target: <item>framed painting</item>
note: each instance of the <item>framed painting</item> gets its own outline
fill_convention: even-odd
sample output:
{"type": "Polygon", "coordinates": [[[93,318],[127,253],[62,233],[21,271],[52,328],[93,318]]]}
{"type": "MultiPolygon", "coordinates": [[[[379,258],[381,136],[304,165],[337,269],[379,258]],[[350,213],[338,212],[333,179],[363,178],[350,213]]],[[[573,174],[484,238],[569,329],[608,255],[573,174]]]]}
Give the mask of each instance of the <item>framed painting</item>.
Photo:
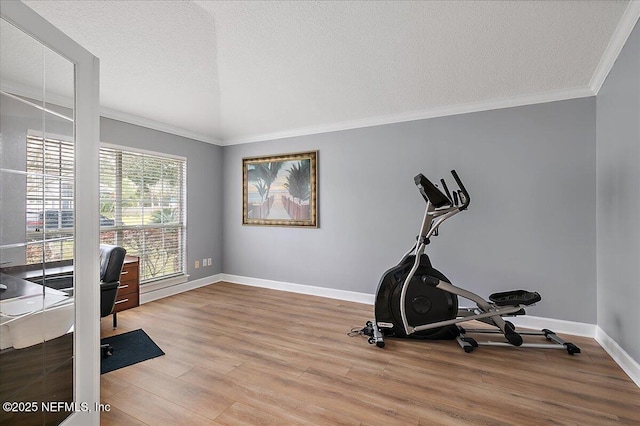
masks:
{"type": "Polygon", "coordinates": [[[317,228],[317,151],[268,156],[247,158],[242,159],[243,177],[243,225],[307,227],[317,228]]]}

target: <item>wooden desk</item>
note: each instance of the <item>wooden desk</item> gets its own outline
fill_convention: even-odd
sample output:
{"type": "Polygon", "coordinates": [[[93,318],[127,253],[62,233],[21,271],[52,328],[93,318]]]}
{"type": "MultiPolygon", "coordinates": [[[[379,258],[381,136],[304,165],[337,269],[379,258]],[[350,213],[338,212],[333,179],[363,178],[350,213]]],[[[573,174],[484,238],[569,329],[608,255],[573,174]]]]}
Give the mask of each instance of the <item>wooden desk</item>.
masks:
{"type": "Polygon", "coordinates": [[[121,284],[119,286],[116,300],[114,308],[114,313],[124,311],[124,310],[139,306],[139,257],[126,255],[120,279],[121,284]]]}

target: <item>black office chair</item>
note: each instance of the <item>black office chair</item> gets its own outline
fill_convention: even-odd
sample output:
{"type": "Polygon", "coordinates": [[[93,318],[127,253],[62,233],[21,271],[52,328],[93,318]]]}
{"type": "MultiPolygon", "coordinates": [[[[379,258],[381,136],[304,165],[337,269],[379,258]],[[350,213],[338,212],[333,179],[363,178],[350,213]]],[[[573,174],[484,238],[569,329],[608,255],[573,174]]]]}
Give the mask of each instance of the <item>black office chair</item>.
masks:
{"type": "MultiPolygon", "coordinates": [[[[117,319],[116,314],[113,310],[117,296],[118,287],[120,286],[120,277],[124,262],[126,251],[123,247],[112,245],[100,245],[100,265],[101,317],[105,317],[113,313],[113,324],[114,330],[117,326],[117,319]]],[[[113,349],[109,344],[100,345],[104,356],[110,356],[113,349]]]]}

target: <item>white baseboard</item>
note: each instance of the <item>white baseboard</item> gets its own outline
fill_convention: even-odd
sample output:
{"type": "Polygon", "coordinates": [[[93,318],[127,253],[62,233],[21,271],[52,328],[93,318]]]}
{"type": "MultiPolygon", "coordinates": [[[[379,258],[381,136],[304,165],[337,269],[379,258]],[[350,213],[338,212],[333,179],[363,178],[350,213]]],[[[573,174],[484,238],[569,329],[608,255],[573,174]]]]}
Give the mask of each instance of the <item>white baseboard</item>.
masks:
{"type": "Polygon", "coordinates": [[[612,358],[634,382],[640,388],[640,364],[633,359],[624,349],[620,347],[618,343],[605,333],[600,327],[596,327],[596,332],[595,339],[612,358]]]}
{"type": "Polygon", "coordinates": [[[163,298],[208,285],[221,281],[222,274],[217,274],[211,276],[202,278],[171,286],[158,289],[140,294],[140,304],[146,303],[163,298]]]}
{"type": "MultiPolygon", "coordinates": [[[[226,274],[222,274],[222,281],[252,286],[293,292],[367,304],[373,305],[375,301],[375,295],[371,294],[291,283],[248,277],[226,274]]],[[[596,334],[596,326],[592,324],[583,323],[540,317],[526,316],[524,317],[515,317],[510,319],[515,325],[527,328],[540,329],[548,328],[555,332],[587,337],[594,338],[596,334]]]]}
{"type": "Polygon", "coordinates": [[[373,305],[375,299],[375,295],[371,294],[313,286],[276,281],[256,278],[225,274],[221,274],[223,281],[257,287],[286,291],[335,299],[373,305]]]}
{"type": "Polygon", "coordinates": [[[595,338],[596,334],[596,325],[592,324],[549,318],[526,315],[517,317],[507,318],[515,325],[521,327],[541,330],[542,329],[549,329],[555,332],[577,336],[595,338]]]}

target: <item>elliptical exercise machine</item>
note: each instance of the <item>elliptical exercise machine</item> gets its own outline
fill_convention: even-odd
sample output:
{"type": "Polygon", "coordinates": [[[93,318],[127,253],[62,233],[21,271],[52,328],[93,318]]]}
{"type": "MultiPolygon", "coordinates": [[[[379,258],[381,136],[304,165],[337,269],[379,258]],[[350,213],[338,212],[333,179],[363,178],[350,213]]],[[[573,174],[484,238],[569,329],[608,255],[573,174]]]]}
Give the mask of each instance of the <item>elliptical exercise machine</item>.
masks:
{"type": "Polygon", "coordinates": [[[446,220],[468,208],[471,197],[454,169],[452,173],[459,189],[450,192],[444,180],[440,180],[445,194],[422,174],[417,175],[414,180],[427,204],[417,242],[402,259],[399,264],[386,271],[380,281],[375,299],[375,320],[369,321],[359,333],[369,336],[368,342],[381,348],[385,346],[384,337],[435,339],[455,339],[466,353],[470,353],[480,345],[564,349],[571,355],[581,352],[575,344],[566,342],[550,330],[532,331],[517,331],[514,325],[502,317],[525,315],[525,308],[541,300],[540,293],[523,290],[495,293],[489,296],[490,302],[474,293],[453,285],[442,273],[432,267],[429,257],[424,253],[426,246],[430,244],[430,238],[438,235],[439,226],[446,220]],[[502,334],[507,341],[486,341],[480,342],[466,335],[470,333],[502,334]],[[491,329],[465,329],[457,324],[476,320],[495,327],[491,329]],[[524,343],[523,335],[543,336],[552,343],[524,343]],[[477,307],[458,307],[458,296],[473,301],[477,307]]]}

